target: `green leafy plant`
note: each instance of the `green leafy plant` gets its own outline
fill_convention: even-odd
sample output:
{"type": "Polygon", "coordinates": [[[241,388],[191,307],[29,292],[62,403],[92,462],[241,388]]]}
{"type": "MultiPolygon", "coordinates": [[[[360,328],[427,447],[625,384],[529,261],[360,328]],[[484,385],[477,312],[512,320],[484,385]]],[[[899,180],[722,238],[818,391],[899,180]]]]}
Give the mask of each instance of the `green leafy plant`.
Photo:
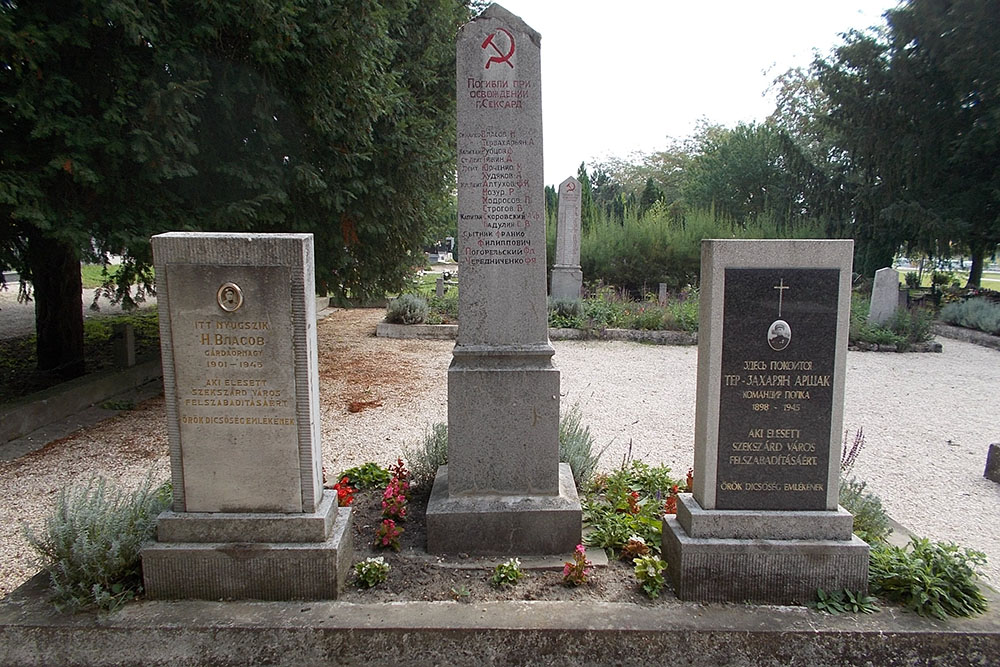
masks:
{"type": "Polygon", "coordinates": [[[936,542],[914,537],[905,548],[888,545],[874,545],[870,553],[870,588],[876,594],[901,603],[918,614],[943,619],[949,616],[971,616],[986,611],[988,604],[977,584],[978,576],[977,567],[986,563],[986,557],[982,552],[964,548],[950,543],[936,542]]]}
{"type": "Polygon", "coordinates": [[[359,466],[342,471],[337,477],[342,480],[346,477],[349,484],[356,489],[371,489],[383,487],[389,482],[390,476],[388,470],[373,462],[367,462],[359,466]]]}
{"type": "Polygon", "coordinates": [[[565,299],[549,298],[549,326],[556,328],[583,328],[585,324],[583,302],[579,299],[565,299]]]}
{"type": "Polygon", "coordinates": [[[447,423],[437,422],[427,428],[420,444],[414,447],[407,447],[405,453],[407,459],[411,466],[411,477],[414,485],[429,488],[439,467],[446,464],[448,459],[448,438],[447,423]]]}
{"type": "Polygon", "coordinates": [[[871,545],[885,542],[892,530],[889,518],[882,505],[880,498],[871,492],[866,491],[866,483],[852,479],[841,478],[839,493],[839,504],[853,515],[853,532],[860,538],[871,545]]]}
{"type": "Polygon", "coordinates": [[[633,562],[635,575],[643,591],[649,598],[653,599],[657,598],[662,590],[665,583],[665,579],[663,573],[668,565],[657,555],[647,555],[635,558],[633,562]]]}
{"type": "Polygon", "coordinates": [[[857,613],[870,614],[878,611],[877,599],[861,592],[853,592],[847,589],[837,591],[827,592],[822,589],[817,589],[817,600],[810,605],[816,609],[830,614],[851,613],[857,613]]]}
{"type": "Polygon", "coordinates": [[[592,563],[587,557],[585,548],[583,544],[578,544],[574,551],[573,559],[564,563],[563,574],[563,583],[567,585],[578,586],[588,582],[593,570],[592,563]]]}
{"type": "Polygon", "coordinates": [[[391,568],[382,556],[377,557],[370,557],[358,562],[354,566],[354,570],[356,577],[355,582],[358,587],[367,588],[371,588],[386,581],[391,568]]]}
{"type": "Polygon", "coordinates": [[[403,324],[418,324],[426,321],[429,311],[427,301],[423,297],[413,294],[405,293],[388,303],[385,319],[388,323],[403,324]]]}
{"type": "Polygon", "coordinates": [[[526,575],[521,568],[521,564],[519,558],[511,558],[497,565],[493,570],[490,579],[491,585],[496,588],[502,588],[506,586],[514,586],[526,575]]]}
{"type": "Polygon", "coordinates": [[[916,271],[911,271],[904,274],[904,278],[907,288],[911,289],[915,289],[919,287],[920,279],[919,275],[916,271]]]}
{"type": "Polygon", "coordinates": [[[661,539],[663,513],[672,489],[679,486],[679,482],[670,476],[670,468],[664,465],[651,466],[640,461],[623,462],[620,469],[609,475],[598,476],[594,479],[583,500],[584,519],[591,529],[585,538],[585,545],[603,547],[609,554],[617,557],[628,540],[635,535],[641,537],[650,549],[659,552],[661,539]]]}
{"type": "Polygon", "coordinates": [[[25,539],[40,558],[40,565],[48,572],[58,606],[74,609],[93,605],[113,610],[142,591],[140,551],[143,543],[154,538],[157,516],[171,504],[172,494],[169,482],[154,488],[150,475],[143,484],[131,491],[117,487],[100,477],[92,478],[86,485],[60,491],[52,513],[46,517],[42,531],[37,534],[25,528],[25,539]]]}

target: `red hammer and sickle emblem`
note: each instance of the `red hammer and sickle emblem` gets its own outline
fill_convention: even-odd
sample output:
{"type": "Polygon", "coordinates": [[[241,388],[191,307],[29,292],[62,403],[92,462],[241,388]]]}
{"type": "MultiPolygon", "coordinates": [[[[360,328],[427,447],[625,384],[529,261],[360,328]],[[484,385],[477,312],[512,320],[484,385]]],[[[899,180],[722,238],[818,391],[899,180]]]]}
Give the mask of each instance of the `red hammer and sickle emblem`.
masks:
{"type": "Polygon", "coordinates": [[[498,28],[497,32],[487,35],[480,48],[485,49],[490,46],[497,52],[498,56],[491,56],[484,67],[488,70],[492,63],[505,63],[512,68],[515,66],[509,61],[515,50],[515,42],[512,34],[507,30],[503,28],[498,28]],[[508,38],[510,45],[509,51],[505,55],[493,41],[495,36],[500,32],[504,33],[508,38]]]}

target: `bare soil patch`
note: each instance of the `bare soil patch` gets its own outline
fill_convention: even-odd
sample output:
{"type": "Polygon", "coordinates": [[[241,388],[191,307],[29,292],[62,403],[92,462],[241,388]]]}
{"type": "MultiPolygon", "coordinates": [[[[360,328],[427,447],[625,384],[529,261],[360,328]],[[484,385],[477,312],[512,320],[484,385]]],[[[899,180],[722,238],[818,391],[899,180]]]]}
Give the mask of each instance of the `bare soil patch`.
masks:
{"type": "MultiPolygon", "coordinates": [[[[415,488],[409,504],[411,519],[404,523],[399,552],[374,548],[374,534],[381,521],[381,490],[359,491],[352,506],[354,562],[381,555],[391,567],[387,581],[372,588],[359,588],[352,571],[341,599],[352,602],[445,601],[452,600],[471,603],[506,600],[595,601],[653,605],[676,600],[668,586],[657,600],[649,600],[638,587],[630,564],[613,560],[606,566],[596,567],[588,582],[579,586],[568,586],[563,583],[561,564],[544,569],[526,569],[527,576],[513,586],[494,588],[489,581],[494,566],[505,559],[473,557],[466,554],[430,555],[426,549],[425,512],[430,489],[415,488]]],[[[590,547],[587,554],[600,550],[590,547]]],[[[570,560],[570,554],[565,554],[564,560],[570,560]]]]}

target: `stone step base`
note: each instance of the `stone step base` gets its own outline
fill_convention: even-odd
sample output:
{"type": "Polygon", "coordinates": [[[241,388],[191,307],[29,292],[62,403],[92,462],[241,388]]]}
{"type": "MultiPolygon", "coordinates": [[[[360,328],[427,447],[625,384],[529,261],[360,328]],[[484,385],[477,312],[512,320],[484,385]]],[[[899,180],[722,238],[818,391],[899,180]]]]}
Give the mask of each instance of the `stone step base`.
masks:
{"type": "Polygon", "coordinates": [[[764,604],[806,604],[815,599],[818,587],[829,591],[846,589],[867,593],[869,546],[854,535],[850,540],[780,540],[705,538],[691,538],[674,517],[664,519],[662,543],[663,552],[668,563],[667,571],[677,596],[683,600],[709,602],[750,602],[764,604]]]}
{"type": "Polygon", "coordinates": [[[152,542],[142,550],[142,564],[145,595],[151,599],[246,600],[312,600],[337,599],[342,589],[353,558],[350,508],[337,508],[337,516],[329,537],[324,542],[284,543],[238,543],[152,542]]]}

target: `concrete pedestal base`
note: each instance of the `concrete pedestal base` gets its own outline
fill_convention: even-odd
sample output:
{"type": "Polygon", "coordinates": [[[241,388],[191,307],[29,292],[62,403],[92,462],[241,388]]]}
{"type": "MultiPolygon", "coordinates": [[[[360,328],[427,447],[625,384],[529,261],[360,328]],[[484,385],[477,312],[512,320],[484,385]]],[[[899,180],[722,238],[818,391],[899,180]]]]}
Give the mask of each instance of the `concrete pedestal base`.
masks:
{"type": "Polygon", "coordinates": [[[665,517],[661,544],[675,592],[681,600],[713,602],[750,602],[768,604],[805,604],[815,599],[817,589],[867,591],[869,546],[844,528],[846,512],[764,512],[703,510],[689,494],[683,494],[679,500],[677,517],[665,517]],[[783,523],[777,515],[785,515],[783,523]]]}
{"type": "Polygon", "coordinates": [[[582,295],[582,270],[577,266],[565,266],[555,265],[552,270],[549,296],[553,298],[562,299],[580,299],[582,295]]]}
{"type": "Polygon", "coordinates": [[[336,493],[326,490],[318,511],[312,514],[162,513],[157,540],[142,549],[143,574],[145,593],[150,599],[184,599],[305,600],[336,599],[343,585],[353,557],[350,508],[337,506],[336,493]]]}
{"type": "Polygon", "coordinates": [[[469,495],[449,496],[448,466],[442,466],[438,471],[426,512],[428,552],[440,554],[462,553],[484,556],[502,555],[561,554],[570,553],[581,540],[582,511],[569,464],[559,464],[559,495],[469,495]]]}

